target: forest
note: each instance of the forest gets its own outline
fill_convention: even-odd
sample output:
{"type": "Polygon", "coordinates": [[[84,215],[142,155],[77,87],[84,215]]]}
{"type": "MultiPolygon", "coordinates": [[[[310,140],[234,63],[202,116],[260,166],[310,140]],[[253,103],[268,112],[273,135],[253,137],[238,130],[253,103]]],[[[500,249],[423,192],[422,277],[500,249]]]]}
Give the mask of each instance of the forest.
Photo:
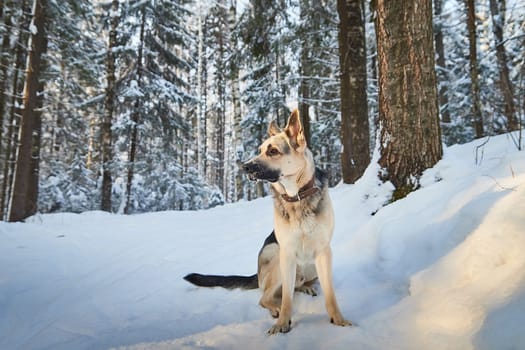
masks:
{"type": "MultiPolygon", "coordinates": [[[[440,160],[444,147],[522,129],[525,116],[525,2],[517,0],[413,0],[407,1],[317,0],[0,0],[0,220],[20,221],[36,213],[102,211],[126,214],[170,210],[197,210],[268,195],[263,183],[250,182],[238,165],[255,154],[271,119],[283,126],[293,107],[300,110],[308,143],[318,166],[326,171],[331,185],[356,182],[368,166],[375,149],[380,153],[380,179],[394,184],[393,201],[418,188],[421,174],[440,160]]],[[[511,134],[516,148],[523,149],[521,133],[511,134]]]]}

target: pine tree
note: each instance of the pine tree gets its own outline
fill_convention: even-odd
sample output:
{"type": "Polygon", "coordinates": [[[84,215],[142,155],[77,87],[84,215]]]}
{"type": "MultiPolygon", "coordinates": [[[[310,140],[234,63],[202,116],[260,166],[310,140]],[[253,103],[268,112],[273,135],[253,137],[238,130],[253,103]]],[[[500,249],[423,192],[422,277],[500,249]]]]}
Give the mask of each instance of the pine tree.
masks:
{"type": "Polygon", "coordinates": [[[8,219],[7,215],[8,211],[8,202],[11,196],[14,177],[14,169],[16,161],[16,149],[18,141],[18,134],[21,114],[20,107],[23,103],[22,98],[22,91],[24,84],[24,76],[27,51],[26,49],[29,36],[29,26],[31,18],[31,9],[27,0],[23,0],[12,18],[17,20],[17,32],[15,43],[15,54],[13,60],[13,69],[10,78],[11,85],[8,93],[9,97],[7,100],[4,120],[7,124],[5,135],[0,142],[5,142],[4,155],[2,162],[2,187],[0,195],[0,219],[8,219]]]}
{"type": "Polygon", "coordinates": [[[189,54],[189,48],[196,42],[188,26],[189,13],[185,1],[165,0],[161,2],[147,1],[137,1],[122,10],[126,17],[121,20],[123,41],[128,42],[127,49],[119,58],[123,66],[131,68],[119,70],[117,89],[119,103],[115,111],[113,134],[115,152],[127,155],[127,163],[115,162],[115,194],[116,203],[120,203],[118,211],[131,213],[153,204],[153,196],[143,203],[139,200],[146,189],[158,193],[158,188],[152,187],[155,183],[162,188],[168,188],[158,183],[159,179],[175,184],[162,173],[170,170],[171,176],[175,176],[178,185],[170,188],[177,189],[164,194],[162,203],[171,203],[169,207],[162,209],[193,208],[193,199],[198,197],[188,183],[194,180],[187,176],[194,158],[188,153],[193,153],[193,118],[190,113],[195,109],[196,99],[190,94],[189,74],[196,64],[189,54]],[[166,162],[174,165],[169,168],[159,167],[150,160],[158,155],[166,162]],[[134,36],[138,40],[130,41],[134,36]]]}
{"type": "Polygon", "coordinates": [[[207,49],[206,53],[207,57],[208,69],[212,74],[208,76],[208,85],[214,97],[213,103],[206,108],[210,111],[207,116],[207,129],[208,143],[207,148],[209,155],[208,181],[212,184],[217,186],[224,196],[227,194],[225,183],[225,139],[227,135],[225,133],[227,94],[227,64],[226,59],[228,52],[229,31],[228,18],[229,15],[226,1],[222,0],[210,8],[209,12],[206,17],[207,36],[204,42],[207,49]]]}
{"type": "MultiPolygon", "coordinates": [[[[143,94],[139,92],[135,98],[133,109],[131,113],[131,130],[129,144],[126,185],[126,202],[124,212],[126,214],[130,213],[132,183],[134,174],[135,160],[137,152],[138,136],[138,127],[141,111],[143,94]]],[[[137,52],[135,79],[136,88],[140,90],[142,84],[143,66],[143,54],[145,41],[146,9],[144,6],[141,11],[140,20],[140,27],[139,42],[137,52]]]]}
{"type": "Polygon", "coordinates": [[[368,108],[367,103],[367,77],[364,14],[363,2],[359,0],[338,0],[338,10],[340,19],[339,40],[341,76],[341,83],[340,87],[342,123],[341,127],[343,148],[341,161],[342,165],[343,179],[344,183],[353,183],[362,176],[370,161],[368,108]]]}
{"type": "Polygon", "coordinates": [[[228,23],[230,34],[230,46],[231,44],[228,70],[230,75],[229,77],[231,86],[232,103],[233,135],[232,157],[230,160],[232,164],[231,169],[234,180],[234,196],[235,200],[240,200],[244,198],[243,175],[239,166],[242,162],[243,152],[244,154],[241,123],[242,119],[240,81],[240,60],[237,54],[239,50],[238,46],[239,34],[236,29],[237,19],[237,0],[230,0],[228,23]]]}
{"type": "Polygon", "coordinates": [[[305,32],[310,31],[309,24],[315,21],[315,18],[310,19],[309,10],[312,6],[311,2],[307,0],[299,1],[300,12],[298,36],[301,42],[300,51],[299,73],[300,79],[298,108],[302,121],[303,131],[307,144],[311,146],[312,142],[310,120],[310,112],[311,88],[309,78],[313,75],[312,68],[313,63],[311,57],[315,49],[312,37],[301,32],[305,32]]]}
{"type": "Polygon", "coordinates": [[[90,169],[88,160],[90,140],[90,127],[89,123],[91,115],[101,114],[102,88],[98,82],[104,71],[102,59],[103,45],[102,39],[97,37],[100,27],[96,21],[94,10],[90,0],[66,0],[59,2],[50,2],[49,7],[50,18],[49,29],[53,34],[49,40],[47,57],[49,62],[45,73],[46,81],[45,107],[42,114],[43,132],[41,147],[40,188],[38,201],[40,210],[46,211],[57,210],[79,211],[100,208],[96,201],[101,197],[94,194],[96,186],[96,177],[90,169]],[[83,184],[94,184],[91,189],[83,184]],[[76,172],[72,169],[84,169],[76,172]]]}
{"type": "Polygon", "coordinates": [[[321,167],[327,174],[330,186],[337,183],[341,180],[340,97],[339,83],[340,79],[338,45],[338,22],[333,20],[337,13],[335,1],[325,2],[306,0],[301,0],[297,10],[291,2],[291,11],[298,12],[299,20],[295,25],[291,20],[291,28],[290,33],[283,37],[286,46],[290,49],[287,53],[291,62],[298,62],[298,66],[292,64],[284,79],[293,82],[289,88],[289,94],[293,96],[297,87],[298,102],[305,129],[309,127],[308,146],[312,151],[317,166],[321,167]]]}
{"type": "Polygon", "coordinates": [[[507,52],[506,52],[503,34],[504,32],[506,3],[505,0],[490,0],[490,8],[492,16],[492,26],[495,39],[496,54],[499,67],[499,85],[504,101],[504,114],[507,120],[507,130],[513,131],[518,129],[518,121],[516,115],[516,109],[514,101],[514,89],[513,84],[510,78],[510,74],[508,66],[507,52]]]}
{"type": "MultiPolygon", "coordinates": [[[[251,0],[240,18],[239,29],[242,36],[243,45],[238,53],[244,58],[243,67],[247,72],[241,79],[247,85],[243,93],[243,101],[247,108],[246,114],[241,124],[244,134],[244,149],[248,150],[248,154],[245,155],[246,159],[254,155],[260,142],[265,138],[269,119],[275,119],[283,126],[289,113],[286,104],[286,95],[288,88],[284,82],[283,76],[291,68],[283,63],[283,58],[286,54],[285,36],[280,32],[288,23],[288,15],[286,11],[286,4],[276,1],[251,0]]],[[[247,197],[249,199],[263,196],[267,193],[260,181],[254,187],[250,183],[246,189],[249,193],[247,197]]]]}
{"type": "Polygon", "coordinates": [[[419,187],[419,178],[424,170],[433,166],[442,157],[434,61],[431,0],[420,1],[392,0],[377,0],[376,32],[378,45],[379,84],[379,116],[381,125],[380,148],[381,156],[379,162],[386,172],[381,176],[386,180],[391,181],[395,188],[393,200],[400,199],[419,187]]]}
{"type": "Polygon", "coordinates": [[[437,55],[436,62],[437,75],[438,79],[438,91],[441,120],[444,123],[450,123],[451,119],[449,110],[448,87],[449,80],[448,77],[445,60],[445,55],[443,33],[443,19],[441,18],[442,12],[442,4],[443,0],[434,0],[434,37],[435,47],[437,55]]]}
{"type": "Polygon", "coordinates": [[[3,140],[4,126],[4,120],[6,105],[8,99],[7,88],[7,83],[9,78],[9,74],[8,70],[10,57],[7,53],[12,51],[11,41],[13,22],[13,16],[14,8],[11,0],[4,3],[0,4],[0,12],[1,10],[0,20],[3,20],[3,26],[0,27],[1,41],[2,42],[0,50],[0,155],[4,155],[4,144],[3,140]]]}
{"type": "MultiPolygon", "coordinates": [[[[472,106],[470,76],[468,59],[469,53],[468,32],[466,24],[467,14],[465,1],[448,1],[442,3],[443,6],[447,6],[435,20],[435,30],[440,30],[443,34],[443,50],[446,54],[445,67],[439,64],[437,69],[439,86],[440,90],[446,87],[449,93],[446,95],[448,99],[447,109],[450,116],[450,123],[442,123],[443,142],[448,145],[459,143],[469,142],[475,138],[475,132],[471,114],[472,106]]],[[[440,102],[440,107],[442,114],[442,122],[444,117],[443,110],[444,106],[440,102]]]]}
{"type": "Polygon", "coordinates": [[[33,6],[33,19],[30,28],[31,32],[26,73],[26,80],[24,90],[24,105],[22,113],[20,136],[20,144],[18,148],[9,216],[9,221],[20,221],[37,212],[39,163],[41,124],[41,109],[43,105],[43,94],[44,84],[41,78],[43,67],[42,59],[47,49],[46,18],[47,0],[35,0],[33,6]]]}
{"type": "Polygon", "coordinates": [[[469,45],[469,60],[470,68],[471,90],[472,103],[471,112],[475,133],[477,138],[482,138],[485,134],[481,105],[480,88],[477,52],[477,39],[475,7],[475,0],[466,0],[467,8],[467,21],[469,45]]]}
{"type": "Polygon", "coordinates": [[[106,87],[104,105],[104,114],[101,126],[101,151],[102,173],[101,202],[101,210],[112,212],[112,174],[111,170],[113,157],[112,140],[112,135],[113,115],[115,106],[116,90],[115,63],[116,59],[115,50],[117,46],[117,31],[119,23],[119,0],[112,0],[111,9],[109,13],[110,23],[106,63],[106,87]]]}

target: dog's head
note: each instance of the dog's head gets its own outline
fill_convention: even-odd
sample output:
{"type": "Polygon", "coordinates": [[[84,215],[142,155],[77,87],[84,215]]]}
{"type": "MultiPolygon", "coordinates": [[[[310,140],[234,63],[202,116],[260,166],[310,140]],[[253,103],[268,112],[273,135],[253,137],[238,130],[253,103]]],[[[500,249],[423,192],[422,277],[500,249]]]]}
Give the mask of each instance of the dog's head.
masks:
{"type": "Polygon", "coordinates": [[[259,148],[259,155],[251,159],[243,164],[243,168],[251,180],[265,180],[273,183],[284,177],[289,177],[297,174],[300,170],[304,168],[306,160],[305,153],[307,146],[298,110],[296,108],[291,114],[284,130],[280,129],[275,121],[271,121],[268,132],[269,136],[262,144],[259,148]]]}

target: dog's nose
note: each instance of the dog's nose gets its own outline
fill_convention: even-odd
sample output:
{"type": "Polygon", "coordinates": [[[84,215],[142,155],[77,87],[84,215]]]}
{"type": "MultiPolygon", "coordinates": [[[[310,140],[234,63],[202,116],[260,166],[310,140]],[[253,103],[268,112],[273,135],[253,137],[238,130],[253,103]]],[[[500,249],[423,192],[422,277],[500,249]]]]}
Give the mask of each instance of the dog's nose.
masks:
{"type": "Polygon", "coordinates": [[[251,173],[256,172],[258,171],[259,167],[257,163],[248,161],[242,165],[242,169],[247,173],[251,173]]]}

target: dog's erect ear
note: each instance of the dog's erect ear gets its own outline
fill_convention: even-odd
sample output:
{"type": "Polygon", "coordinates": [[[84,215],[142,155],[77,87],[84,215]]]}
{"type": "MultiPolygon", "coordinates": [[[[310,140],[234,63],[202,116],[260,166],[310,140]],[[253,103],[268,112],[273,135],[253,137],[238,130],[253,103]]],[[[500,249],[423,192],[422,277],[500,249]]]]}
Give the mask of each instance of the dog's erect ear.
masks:
{"type": "Polygon", "coordinates": [[[281,131],[281,130],[278,126],[276,120],[272,120],[269,126],[268,133],[268,134],[270,137],[280,133],[281,131]]]}
{"type": "Polygon", "coordinates": [[[306,142],[300,117],[298,109],[294,109],[289,117],[285,131],[290,140],[292,147],[300,152],[306,148],[306,142]]]}

